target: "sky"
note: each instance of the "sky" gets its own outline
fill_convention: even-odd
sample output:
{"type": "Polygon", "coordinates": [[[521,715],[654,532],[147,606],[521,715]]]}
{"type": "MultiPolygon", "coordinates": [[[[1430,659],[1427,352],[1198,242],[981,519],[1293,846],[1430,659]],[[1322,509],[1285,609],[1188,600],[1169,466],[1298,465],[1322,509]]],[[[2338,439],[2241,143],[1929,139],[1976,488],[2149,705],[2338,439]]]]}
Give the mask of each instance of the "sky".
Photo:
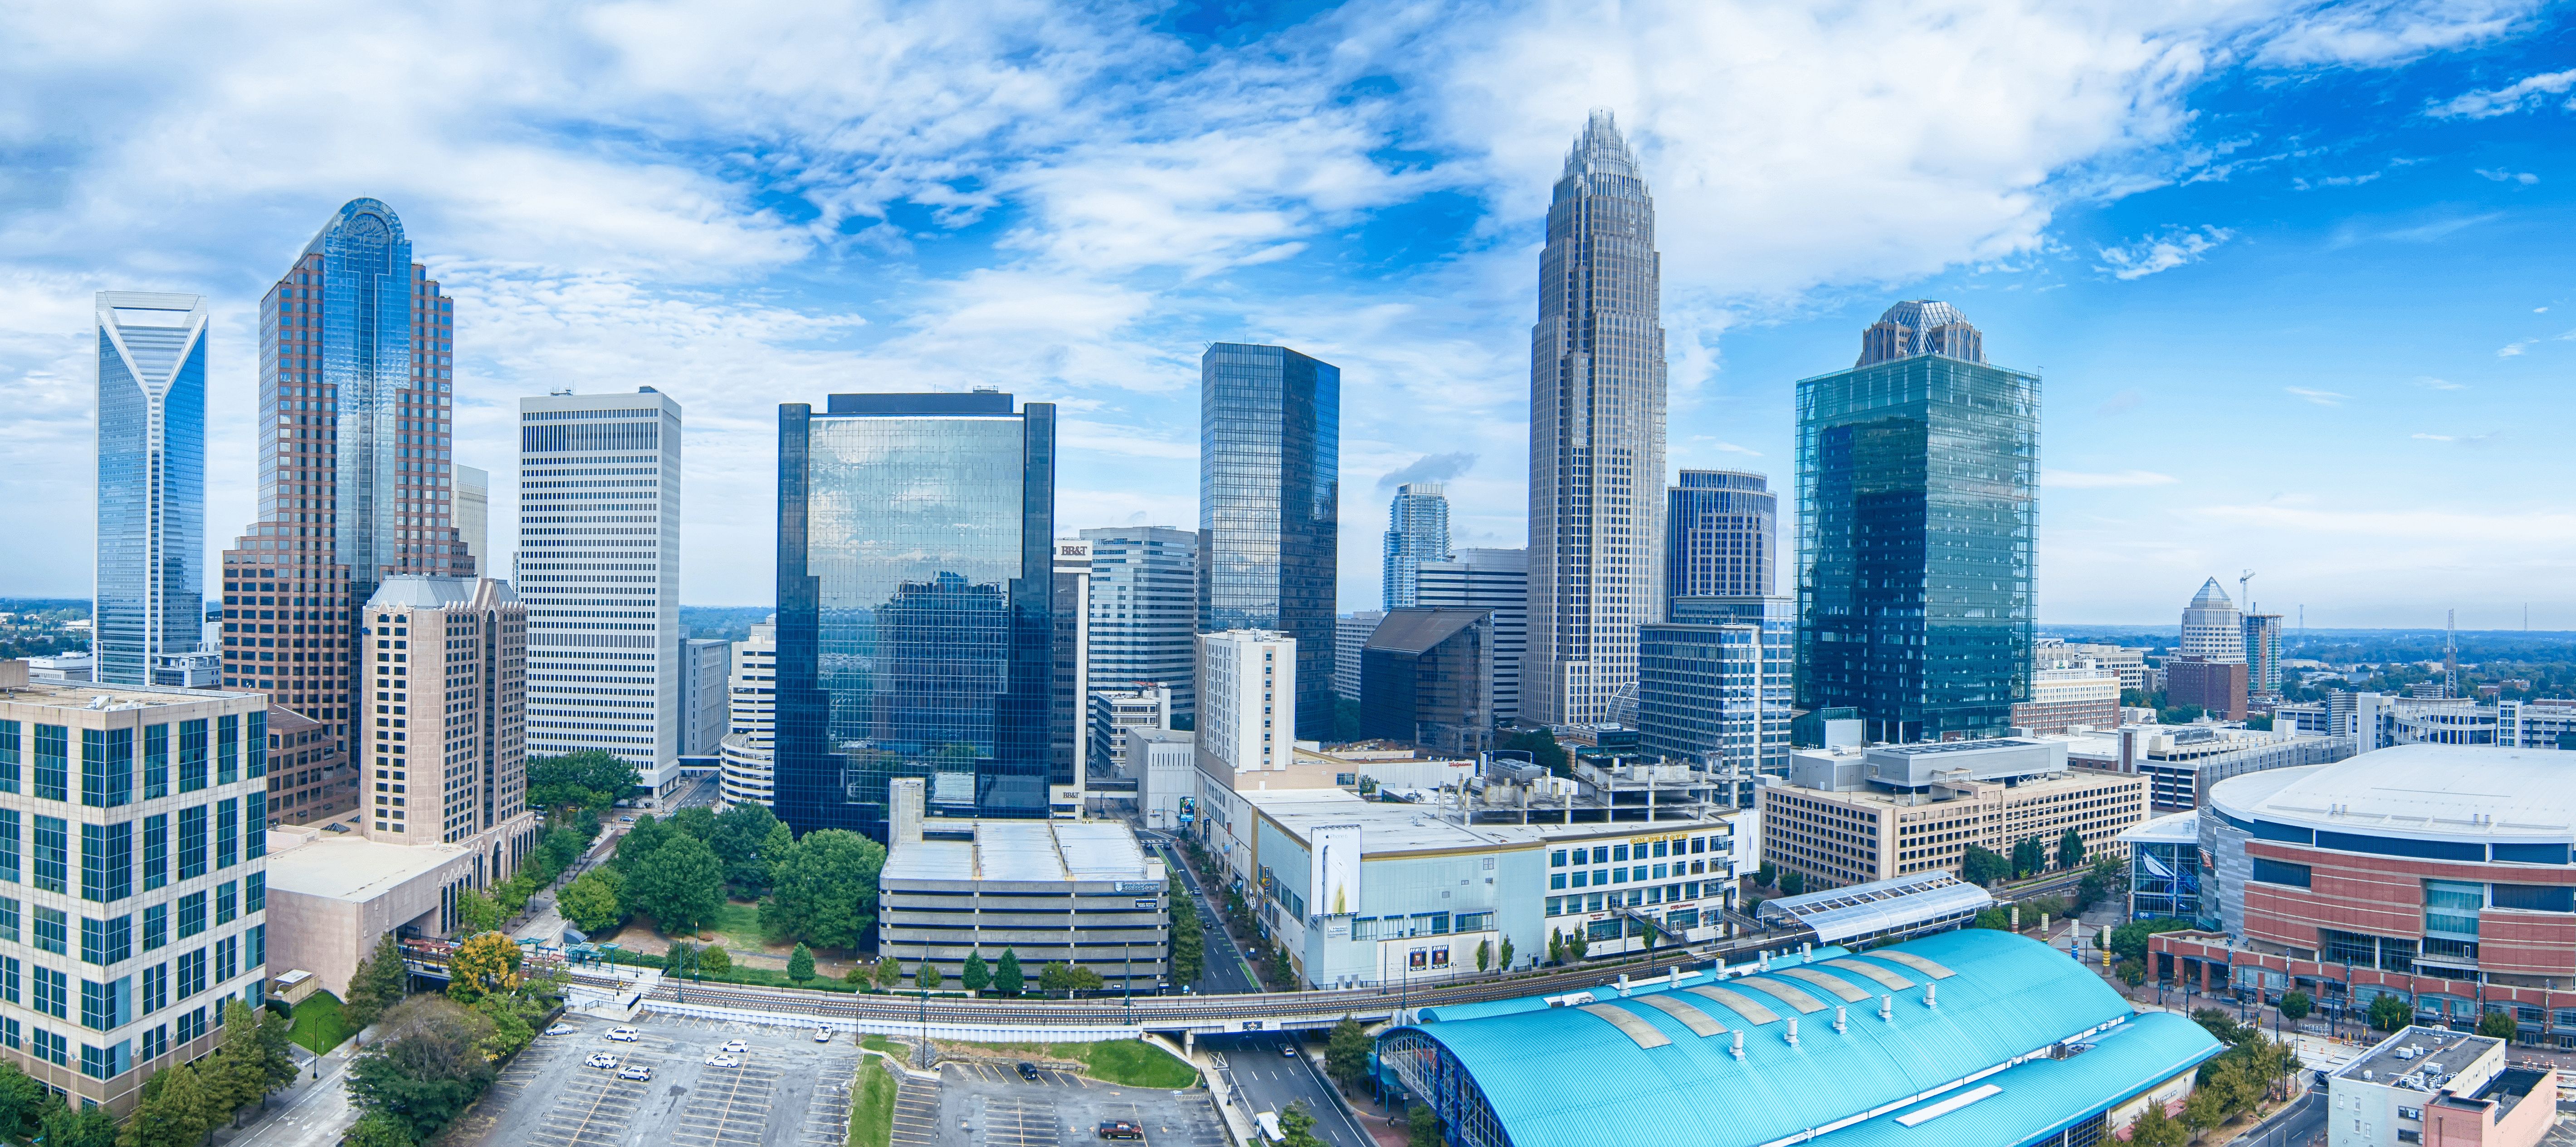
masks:
{"type": "Polygon", "coordinates": [[[843,391],[995,387],[1061,408],[1058,526],[1196,525],[1197,358],[1209,341],[1280,342],[1342,367],[1341,606],[1375,607],[1387,498],[1400,480],[1446,479],[1458,547],[1525,544],[1529,336],[1549,190],[1589,108],[1610,108],[1640,155],[1658,210],[1673,466],[1754,469],[1793,491],[1794,381],[1850,366],[1863,328],[1897,299],[1949,299],[1983,330],[1990,360],[2043,375],[2040,620],[2169,625],[2206,577],[2314,626],[2399,626],[2576,629],[2576,465],[2564,444],[2576,331],[2576,8],[2531,0],[1670,2],[701,3],[361,5],[104,1],[0,8],[0,382],[0,535],[15,539],[0,595],[87,596],[91,585],[95,290],[201,292],[212,304],[208,549],[218,553],[256,514],[257,300],[341,202],[372,195],[401,213],[418,258],[457,300],[458,461],[494,472],[494,548],[514,539],[516,399],[656,386],[686,408],[682,601],[743,606],[772,601],[775,405],[843,391]]]}

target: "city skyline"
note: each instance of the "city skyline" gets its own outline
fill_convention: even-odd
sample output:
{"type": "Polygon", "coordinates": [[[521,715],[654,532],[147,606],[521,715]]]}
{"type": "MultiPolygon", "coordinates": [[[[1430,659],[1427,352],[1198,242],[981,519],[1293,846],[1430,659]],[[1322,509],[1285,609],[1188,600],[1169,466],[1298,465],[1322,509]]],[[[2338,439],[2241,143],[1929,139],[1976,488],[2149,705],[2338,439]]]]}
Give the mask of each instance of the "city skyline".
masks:
{"type": "MultiPolygon", "coordinates": [[[[1086,115],[1033,136],[1013,108],[988,125],[942,124],[979,186],[962,193],[911,156],[900,117],[831,143],[824,130],[866,102],[807,68],[731,107],[602,33],[573,34],[619,50],[562,71],[594,90],[547,103],[549,122],[605,128],[640,94],[686,109],[644,128],[670,148],[598,148],[578,134],[451,130],[469,121],[526,125],[539,105],[509,85],[464,83],[394,122],[325,99],[270,106],[221,83],[276,63],[265,29],[215,22],[216,62],[65,111],[85,133],[0,234],[0,267],[22,307],[0,339],[0,370],[28,395],[7,469],[9,527],[67,543],[33,555],[11,592],[84,596],[85,301],[95,288],[200,292],[211,305],[207,506],[218,534],[254,516],[256,295],[314,216],[352,194],[399,204],[460,309],[458,460],[495,470],[493,536],[514,536],[508,434],[517,399],[567,383],[586,394],[672,377],[696,421],[688,601],[762,603],[770,573],[756,505],[771,462],[760,409],[861,376],[890,390],[995,383],[1067,405],[1063,525],[1190,524],[1188,362],[1209,338],[1296,345],[1350,372],[1345,493],[1371,502],[1415,477],[1449,484],[1458,547],[1523,545],[1519,343],[1546,179],[1586,106],[1612,106],[1660,182],[1673,382],[1672,467],[1753,469],[1787,485],[1790,386],[1893,299],[1951,299],[2052,382],[2038,597],[2042,622],[2157,623],[2208,570],[2264,569],[2266,606],[2324,626],[2428,624],[2455,603],[2465,628],[2513,627],[2571,554],[2549,491],[2568,465],[2516,424],[2567,370],[2562,80],[2566,18],[2515,4],[2455,17],[2407,8],[2318,19],[2301,5],[2127,24],[2016,38],[1996,16],[1926,28],[1897,13],[1849,13],[1730,46],[1710,32],[1728,18],[1637,12],[1592,29],[1540,10],[1501,10],[1481,46],[1407,24],[1358,52],[1396,73],[1392,91],[1336,103],[1361,74],[1323,63],[1382,11],[1363,5],[1285,25],[1175,22],[1036,70],[1078,92],[1107,91],[1089,65],[1177,45],[1202,55],[1110,105],[1223,97],[1251,150],[1298,161],[1228,167],[1195,114],[1120,125],[1086,115]],[[1827,92],[1768,70],[1685,78],[1656,63],[1670,49],[1734,61],[1753,44],[1790,63],[1846,57],[1884,70],[1882,95],[1827,92]],[[1882,45],[2005,53],[1960,101],[1882,45]],[[814,192],[715,159],[756,131],[787,141],[789,167],[845,173],[814,192]],[[162,149],[204,113],[225,115],[241,153],[162,149]],[[129,194],[144,157],[189,179],[146,217],[129,194]],[[1231,63],[1249,43],[1282,53],[1292,74],[1246,75],[1231,63]],[[1819,160],[1789,146],[1818,131],[1842,152],[1819,160]],[[349,144],[315,162],[313,128],[349,144]],[[497,198],[502,183],[563,192],[497,198]],[[1974,147],[1932,148],[1965,125],[1974,147]]],[[[999,27],[992,42],[921,49],[918,84],[969,90],[969,63],[1096,24],[999,27]]],[[[142,20],[134,57],[83,62],[30,28],[31,75],[97,76],[182,47],[142,20]]],[[[766,30],[703,38],[683,73],[724,74],[766,30]]],[[[1377,561],[1342,562],[1341,600],[1376,601],[1377,561]]],[[[1377,524],[1351,512],[1341,550],[1374,558],[1377,524]]],[[[343,64],[311,78],[324,95],[376,90],[343,64]]],[[[2540,598],[2535,628],[2576,627],[2576,601],[2540,598]]],[[[428,26],[424,44],[467,45],[461,27],[428,26]]]]}

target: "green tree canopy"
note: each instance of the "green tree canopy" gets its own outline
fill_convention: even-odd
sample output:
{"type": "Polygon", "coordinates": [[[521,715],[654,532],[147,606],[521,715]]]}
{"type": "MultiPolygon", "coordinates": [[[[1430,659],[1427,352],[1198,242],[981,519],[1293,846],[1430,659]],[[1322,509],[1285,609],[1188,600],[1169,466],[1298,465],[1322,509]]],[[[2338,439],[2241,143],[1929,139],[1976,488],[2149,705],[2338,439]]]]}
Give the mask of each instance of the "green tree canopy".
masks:
{"type": "Polygon", "coordinates": [[[2009,861],[2002,855],[1975,844],[1967,844],[1964,850],[1960,865],[1960,878],[1966,882],[1983,886],[2007,878],[2012,870],[2009,861]]]}
{"type": "Polygon", "coordinates": [[[397,940],[390,931],[380,937],[371,953],[361,961],[353,973],[344,1007],[344,1017],[354,1029],[362,1029],[403,999],[407,992],[409,974],[403,963],[397,940]]]}
{"type": "Polygon", "coordinates": [[[2411,1021],[2412,1011],[2403,998],[2393,994],[2382,994],[2373,998],[2368,1008],[2368,1021],[2373,1029],[2384,1032],[2393,1032],[2405,1026],[2411,1021]]]}
{"type": "Polygon", "coordinates": [[[2080,833],[2071,827],[2064,831],[2057,844],[2055,861],[2058,868],[2071,871],[2084,863],[2086,849],[2080,833]]]}
{"type": "Polygon", "coordinates": [[[994,972],[993,988],[998,994],[1008,997],[1017,997],[1025,991],[1026,982],[1020,961],[1014,949],[1006,948],[1000,957],[994,972]]]}
{"type": "Polygon", "coordinates": [[[724,865],[727,883],[746,896],[756,896],[768,887],[770,880],[769,862],[765,858],[773,833],[782,834],[778,844],[792,847],[792,836],[785,835],[786,829],[767,806],[741,801],[716,818],[707,841],[724,865]]]}
{"type": "Polygon", "coordinates": [[[2016,878],[2041,871],[2046,867],[2045,848],[2036,836],[2024,838],[2013,845],[2010,861],[2012,876],[2016,878]]]}
{"type": "Polygon", "coordinates": [[[620,894],[621,906],[631,913],[649,914],[665,932],[693,932],[716,915],[723,903],[722,866],[710,849],[702,842],[684,833],[673,832],[639,861],[627,867],[626,880],[620,894]]]}
{"type": "Polygon", "coordinates": [[[2517,1022],[2511,1014],[2501,1011],[2488,1011],[2482,1015],[2477,1027],[2477,1034],[2488,1037],[2507,1040],[2515,1038],[2517,1031],[2517,1022]]]}
{"type": "Polygon", "coordinates": [[[633,792],[641,780],[636,766],[601,750],[583,750],[568,754],[529,758],[526,765],[527,803],[533,807],[551,810],[573,807],[602,811],[633,792]]]}
{"type": "Polygon", "coordinates": [[[39,1119],[40,1133],[45,1147],[115,1147],[118,1131],[115,1120],[106,1109],[93,1107],[75,1113],[57,1102],[48,1106],[39,1119]]]}
{"type": "Polygon", "coordinates": [[[899,985],[902,979],[901,963],[894,957],[889,955],[881,958],[875,965],[873,976],[875,985],[881,989],[891,989],[899,985]]]}
{"type": "Polygon", "coordinates": [[[800,985],[815,979],[815,962],[810,946],[800,942],[794,948],[790,955],[787,966],[787,973],[791,981],[800,985]]]}
{"type": "Polygon", "coordinates": [[[961,968],[961,983],[967,990],[980,993],[990,989],[992,982],[991,968],[981,955],[980,950],[971,951],[961,968]]]}
{"type": "Polygon", "coordinates": [[[2296,1021],[2303,1019],[2313,1010],[2313,999],[2303,991],[2292,990],[2284,995],[2278,1006],[2281,1015],[2289,1020],[2296,1021]]]}
{"type": "Polygon", "coordinates": [[[623,877],[615,868],[595,868],[576,879],[558,896],[558,905],[564,916],[585,933],[598,933],[613,927],[622,919],[620,893],[623,877]]]}
{"type": "Polygon", "coordinates": [[[612,861],[615,865],[629,874],[673,835],[668,825],[648,813],[640,816],[619,840],[612,861]]]}
{"type": "Polygon", "coordinates": [[[1571,776],[1568,756],[1551,731],[1543,729],[1516,732],[1506,735],[1497,746],[1498,750],[1523,751],[1531,753],[1535,763],[1557,776],[1571,776]]]}
{"type": "Polygon", "coordinates": [[[678,810],[665,819],[664,824],[673,831],[684,832],[705,843],[711,842],[716,830],[716,817],[712,810],[702,807],[690,807],[678,810]]]}
{"type": "Polygon", "coordinates": [[[492,1031],[488,1020],[442,996],[426,995],[407,1000],[384,1014],[376,1041],[358,1055],[350,1067],[348,1087],[354,1103],[367,1113],[380,1113],[403,1124],[415,1140],[425,1138],[447,1124],[489,1083],[495,1071],[479,1046],[492,1031]]]}
{"type": "Polygon", "coordinates": [[[1345,1087],[1354,1086],[1367,1072],[1367,1061],[1374,1044],[1365,1027],[1352,1017],[1346,1017],[1331,1030],[1327,1044],[1326,1071],[1345,1087]]]}
{"type": "Polygon", "coordinates": [[[853,831],[821,828],[794,840],[783,856],[772,858],[772,892],[761,909],[763,929],[780,938],[793,938],[824,948],[851,949],[874,920],[878,878],[885,860],[885,847],[853,831]]]}
{"type": "Polygon", "coordinates": [[[34,1132],[48,1096],[43,1086],[12,1064],[0,1063],[0,1137],[22,1138],[34,1132]]]}
{"type": "Polygon", "coordinates": [[[943,975],[935,963],[923,960],[917,967],[915,978],[916,986],[925,991],[940,989],[945,981],[943,975]]]}
{"type": "Polygon", "coordinates": [[[2168,917],[2140,921],[2134,920],[2122,924],[2112,930],[2109,949],[2120,959],[2144,961],[2147,955],[2149,937],[2155,934],[2173,931],[2189,930],[2195,927],[2192,921],[2168,917]]]}
{"type": "Polygon", "coordinates": [[[176,1066],[157,1071],[146,1082],[141,1097],[119,1136],[119,1147],[200,1147],[215,1120],[208,1098],[193,1066],[176,1066]]]}

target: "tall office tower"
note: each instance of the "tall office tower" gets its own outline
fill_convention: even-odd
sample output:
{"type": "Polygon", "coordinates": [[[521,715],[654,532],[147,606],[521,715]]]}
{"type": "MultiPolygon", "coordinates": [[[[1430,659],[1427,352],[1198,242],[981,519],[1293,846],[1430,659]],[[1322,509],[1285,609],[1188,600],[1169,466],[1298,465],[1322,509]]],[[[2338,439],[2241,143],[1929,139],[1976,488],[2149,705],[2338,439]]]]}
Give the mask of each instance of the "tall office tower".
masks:
{"type": "Polygon", "coordinates": [[[1453,561],[1425,563],[1420,572],[1419,605],[1426,607],[1482,609],[1492,614],[1494,655],[1493,696],[1489,711],[1498,725],[1519,720],[1528,628],[1528,550],[1473,548],[1458,551],[1453,561]]]}
{"type": "Polygon", "coordinates": [[[1703,764],[1729,778],[1723,785],[1729,804],[1750,808],[1761,776],[1788,776],[1796,644],[1795,601],[1785,597],[1743,596],[1691,596],[1672,599],[1669,620],[1640,629],[1639,748],[1667,758],[1703,764]]]}
{"type": "Polygon", "coordinates": [[[473,564],[472,572],[481,576],[493,576],[501,569],[490,550],[489,537],[489,511],[490,479],[488,471],[475,467],[460,465],[455,467],[455,519],[461,539],[473,564]]]}
{"type": "Polygon", "coordinates": [[[535,816],[526,809],[527,695],[530,613],[505,582],[489,579],[400,575],[386,579],[362,612],[361,635],[378,659],[361,665],[365,701],[376,718],[371,741],[358,747],[368,786],[362,824],[371,838],[404,844],[448,844],[492,850],[491,876],[495,879],[520,857],[536,831],[535,816]],[[408,642],[408,661],[385,648],[408,642]]]}
{"type": "Polygon", "coordinates": [[[1333,691],[1336,696],[1355,702],[1360,699],[1361,679],[1360,656],[1374,631],[1387,615],[1385,610],[1361,610],[1336,618],[1333,691]]]}
{"type": "Polygon", "coordinates": [[[1635,159],[1608,112],[1596,110],[1569,155],[1553,194],[1541,267],[1539,320],[1533,328],[1529,491],[1529,631],[1520,702],[1521,719],[1543,724],[1592,724],[1610,720],[1634,695],[1638,625],[1661,619],[1663,591],[1666,376],[1653,205],[1635,159]]]}
{"type": "Polygon", "coordinates": [[[1088,655],[1092,557],[1092,543],[1079,539],[1056,539],[1054,549],[1050,611],[1052,627],[1048,739],[1050,804],[1053,815],[1078,816],[1087,774],[1088,711],[1090,684],[1088,655]]]}
{"type": "Polygon", "coordinates": [[[1864,341],[1864,352],[1855,368],[1798,382],[1799,705],[1806,709],[1854,707],[1872,739],[1899,742],[2002,734],[2009,726],[2011,704],[2027,699],[2034,618],[2032,560],[2036,525],[2040,378],[1985,363],[1980,339],[1945,303],[1908,301],[1890,308],[1864,341]],[[1916,334],[1928,323],[1941,335],[1923,350],[1916,334]]]}
{"type": "Polygon", "coordinates": [[[389,576],[467,576],[473,567],[455,521],[452,446],[454,305],[416,262],[398,217],[382,202],[365,198],[349,201],[325,224],[263,300],[261,314],[260,519],[224,553],[223,685],[268,692],[276,703],[323,724],[358,757],[355,720],[371,715],[351,695],[360,685],[353,657],[357,613],[389,576]]]}
{"type": "Polygon", "coordinates": [[[1494,723],[1491,715],[1493,646],[1491,614],[1482,610],[1427,607],[1390,611],[1366,641],[1360,656],[1363,666],[1358,720],[1361,737],[1402,742],[1435,752],[1471,757],[1494,748],[1494,723]]]}
{"type": "Polygon", "coordinates": [[[1088,529],[1078,535],[1092,545],[1091,601],[1088,638],[1090,682],[1095,689],[1131,689],[1152,683],[1170,690],[1173,715],[1186,716],[1195,713],[1196,534],[1191,531],[1151,526],[1088,529]]]}
{"type": "Polygon", "coordinates": [[[1301,670],[1295,638],[1275,631],[1233,630],[1198,636],[1202,681],[1200,726],[1194,739],[1199,770],[1231,788],[1235,773],[1284,770],[1293,761],[1297,704],[1304,690],[1298,676],[1301,670]]]}
{"type": "Polygon", "coordinates": [[[720,741],[729,731],[730,704],[729,681],[732,665],[732,642],[719,638],[684,638],[679,651],[682,700],[680,707],[680,735],[676,750],[678,756],[702,758],[717,754],[720,741]]]}
{"type": "Polygon", "coordinates": [[[729,725],[719,751],[721,800],[727,806],[742,803],[774,805],[773,743],[776,672],[775,616],[770,621],[751,625],[747,640],[731,643],[729,725]]]}
{"type": "Polygon", "coordinates": [[[2215,661],[2245,661],[2246,653],[2242,615],[2213,576],[2208,579],[2183,612],[2177,653],[2181,656],[2193,656],[2215,661]]]}
{"type": "Polygon", "coordinates": [[[2243,647],[2248,667],[2248,687],[2257,697],[2276,698],[2282,693],[2283,673],[2281,662],[2284,627],[2282,614],[2250,613],[2242,615],[2243,647]]]}
{"type": "Polygon", "coordinates": [[[528,751],[544,757],[597,748],[637,765],[642,786],[659,795],[675,786],[683,719],[678,617],[682,409],[649,386],[631,394],[553,395],[520,399],[520,509],[515,581],[529,614],[528,751]]]}
{"type": "Polygon", "coordinates": [[[1390,526],[1384,537],[1383,585],[1383,607],[1388,610],[1415,607],[1418,569],[1423,562],[1449,559],[1449,506],[1442,483],[1401,484],[1390,505],[1390,526]]]}
{"type": "Polygon", "coordinates": [[[1298,641],[1299,738],[1323,741],[1332,731],[1338,525],[1338,434],[1340,377],[1338,368],[1282,347],[1219,343],[1210,345],[1202,360],[1198,630],[1202,633],[1254,628],[1284,632],[1298,641]]]}
{"type": "Polygon", "coordinates": [[[1763,597],[1775,593],[1777,501],[1764,475],[1736,471],[1684,469],[1669,492],[1666,559],[1666,597],[1691,596],[1763,597]]]}
{"type": "Polygon", "coordinates": [[[796,832],[846,827],[884,840],[888,782],[899,777],[928,777],[930,809],[941,815],[1045,817],[1049,813],[1055,407],[1041,402],[1017,408],[1010,394],[983,389],[972,393],[834,394],[823,412],[795,403],[780,408],[775,809],[796,832]]]}
{"type": "Polygon", "coordinates": [[[96,295],[97,478],[94,631],[96,681],[123,685],[186,684],[177,666],[163,668],[162,659],[196,651],[203,637],[205,402],[208,311],[201,295],[101,292],[96,295]]]}
{"type": "Polygon", "coordinates": [[[29,679],[25,662],[0,662],[0,756],[13,783],[0,792],[0,872],[11,884],[4,904],[13,927],[0,935],[0,1029],[12,1063],[77,1105],[131,1112],[143,1081],[158,1069],[189,1062],[216,1049],[223,1006],[235,998],[260,1008],[267,983],[266,698],[244,691],[189,691],[29,679]]]}

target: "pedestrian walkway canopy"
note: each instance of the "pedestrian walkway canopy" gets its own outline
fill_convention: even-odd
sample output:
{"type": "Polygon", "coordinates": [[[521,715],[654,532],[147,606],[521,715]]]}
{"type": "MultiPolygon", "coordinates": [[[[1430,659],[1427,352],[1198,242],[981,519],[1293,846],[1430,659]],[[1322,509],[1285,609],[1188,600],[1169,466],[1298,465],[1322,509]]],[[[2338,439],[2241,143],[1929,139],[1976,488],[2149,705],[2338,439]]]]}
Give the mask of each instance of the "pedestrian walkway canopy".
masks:
{"type": "Polygon", "coordinates": [[[1820,943],[1842,943],[1853,940],[1914,935],[1961,925],[1995,902],[1983,889],[1937,869],[1891,879],[1764,901],[1758,911],[1759,919],[1774,927],[1803,927],[1814,931],[1820,943]]]}

